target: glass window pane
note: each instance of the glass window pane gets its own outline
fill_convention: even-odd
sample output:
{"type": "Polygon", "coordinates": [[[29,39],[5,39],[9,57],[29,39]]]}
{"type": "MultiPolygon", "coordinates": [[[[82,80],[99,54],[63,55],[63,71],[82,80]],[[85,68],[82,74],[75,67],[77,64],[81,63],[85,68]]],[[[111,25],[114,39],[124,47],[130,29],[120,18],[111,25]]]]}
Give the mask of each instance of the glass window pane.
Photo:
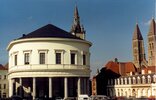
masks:
{"type": "Polygon", "coordinates": [[[40,64],[45,64],[45,53],[40,53],[40,64]]]}
{"type": "Polygon", "coordinates": [[[71,64],[75,64],[75,53],[71,53],[71,64]]]}
{"type": "Polygon", "coordinates": [[[86,65],[86,55],[83,55],[83,65],[86,65]]]}
{"type": "Polygon", "coordinates": [[[24,58],[24,64],[29,64],[29,53],[25,53],[24,58]]]}
{"type": "Polygon", "coordinates": [[[14,64],[17,65],[17,55],[15,55],[14,58],[15,59],[14,62],[15,60],[14,64]]]}
{"type": "Polygon", "coordinates": [[[61,64],[61,53],[56,53],[56,64],[61,64]]]}

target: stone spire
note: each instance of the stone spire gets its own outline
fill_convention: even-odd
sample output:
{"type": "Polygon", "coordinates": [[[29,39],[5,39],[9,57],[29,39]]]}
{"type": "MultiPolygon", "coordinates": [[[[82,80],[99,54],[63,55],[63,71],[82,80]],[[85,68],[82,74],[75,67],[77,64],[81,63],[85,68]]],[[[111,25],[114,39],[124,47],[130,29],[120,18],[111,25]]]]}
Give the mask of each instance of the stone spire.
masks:
{"type": "Polygon", "coordinates": [[[135,29],[133,35],[133,40],[139,39],[137,40],[143,40],[139,27],[138,24],[138,22],[135,27],[135,29]]]}
{"type": "Polygon", "coordinates": [[[82,38],[80,39],[85,39],[85,31],[83,25],[80,25],[80,19],[77,6],[76,5],[74,12],[74,18],[72,28],[71,26],[71,31],[70,31],[73,35],[77,35],[75,36],[82,38]]]}
{"type": "Polygon", "coordinates": [[[148,65],[151,66],[156,66],[156,24],[154,18],[152,18],[150,25],[150,26],[148,34],[148,65]]]}
{"type": "Polygon", "coordinates": [[[143,65],[146,65],[146,61],[144,47],[143,38],[141,34],[141,32],[139,28],[138,24],[136,24],[135,29],[133,35],[133,41],[132,45],[133,49],[133,61],[135,66],[140,70],[141,69],[143,65]]]}
{"type": "Polygon", "coordinates": [[[150,24],[150,27],[148,35],[156,35],[156,30],[155,21],[153,17],[150,24]]]}

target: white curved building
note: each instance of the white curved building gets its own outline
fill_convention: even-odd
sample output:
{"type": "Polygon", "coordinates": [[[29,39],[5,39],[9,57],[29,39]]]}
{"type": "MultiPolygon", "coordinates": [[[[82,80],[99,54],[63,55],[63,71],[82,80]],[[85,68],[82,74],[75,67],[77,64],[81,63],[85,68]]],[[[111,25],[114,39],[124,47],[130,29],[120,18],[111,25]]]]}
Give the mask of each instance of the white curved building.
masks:
{"type": "Polygon", "coordinates": [[[15,95],[19,95],[25,98],[34,98],[32,99],[43,97],[50,97],[48,98],[57,97],[61,97],[65,99],[70,98],[74,98],[81,94],[88,94],[89,87],[90,67],[90,54],[89,49],[92,44],[88,41],[85,40],[85,33],[84,29],[80,25],[79,17],[77,7],[76,8],[74,14],[74,23],[72,27],[72,34],[65,31],[53,25],[49,24],[30,33],[10,42],[7,48],[9,52],[9,71],[8,75],[9,83],[9,96],[15,95]]]}

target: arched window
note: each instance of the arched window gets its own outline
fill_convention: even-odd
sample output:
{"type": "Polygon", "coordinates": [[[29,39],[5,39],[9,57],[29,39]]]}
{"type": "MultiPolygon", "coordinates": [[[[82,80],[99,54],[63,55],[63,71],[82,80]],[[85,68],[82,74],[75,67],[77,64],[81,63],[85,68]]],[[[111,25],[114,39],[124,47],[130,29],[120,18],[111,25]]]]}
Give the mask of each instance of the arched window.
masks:
{"type": "Polygon", "coordinates": [[[113,85],[113,79],[111,79],[111,85],[113,85]]]}
{"type": "Polygon", "coordinates": [[[139,75],[137,78],[137,84],[141,84],[141,81],[139,75]]]}
{"type": "Polygon", "coordinates": [[[121,96],[125,96],[123,94],[123,89],[121,89],[121,96]]]}
{"type": "Polygon", "coordinates": [[[118,85],[120,85],[120,81],[121,80],[117,79],[118,83],[118,85]]]}
{"type": "Polygon", "coordinates": [[[115,78],[115,85],[117,85],[117,80],[115,78]]]}
{"type": "Polygon", "coordinates": [[[142,84],[145,84],[146,82],[145,76],[142,76],[142,84]]]}
{"type": "Polygon", "coordinates": [[[110,80],[108,78],[108,85],[110,85],[110,80]]]}
{"type": "Polygon", "coordinates": [[[153,78],[153,82],[156,83],[156,75],[154,75],[153,78]]]}
{"type": "Polygon", "coordinates": [[[131,82],[131,78],[129,76],[129,80],[128,78],[129,82],[129,84],[133,84],[131,82]]]}
{"type": "Polygon", "coordinates": [[[137,78],[133,77],[133,84],[136,84],[136,79],[137,78]]]}
{"type": "Polygon", "coordinates": [[[150,75],[146,76],[148,77],[148,83],[151,83],[151,76],[150,75]]]}
{"type": "Polygon", "coordinates": [[[121,78],[121,84],[123,84],[123,78],[121,78]]]}
{"type": "Polygon", "coordinates": [[[124,84],[127,84],[127,78],[124,78],[124,84]]]}

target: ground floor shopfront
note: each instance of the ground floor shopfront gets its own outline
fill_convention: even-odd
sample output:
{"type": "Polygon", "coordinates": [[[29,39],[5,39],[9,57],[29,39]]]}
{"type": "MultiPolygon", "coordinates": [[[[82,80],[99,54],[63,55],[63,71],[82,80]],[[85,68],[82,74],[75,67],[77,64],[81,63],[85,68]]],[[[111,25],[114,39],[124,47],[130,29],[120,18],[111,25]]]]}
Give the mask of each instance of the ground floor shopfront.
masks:
{"type": "Polygon", "coordinates": [[[33,78],[27,77],[29,78],[26,77],[22,78],[11,78],[9,81],[9,96],[15,95],[19,95],[24,98],[33,98],[31,99],[40,98],[51,98],[60,97],[65,99],[70,98],[75,98],[79,96],[77,95],[84,94],[88,94],[89,92],[89,77],[31,77],[33,78]]]}

